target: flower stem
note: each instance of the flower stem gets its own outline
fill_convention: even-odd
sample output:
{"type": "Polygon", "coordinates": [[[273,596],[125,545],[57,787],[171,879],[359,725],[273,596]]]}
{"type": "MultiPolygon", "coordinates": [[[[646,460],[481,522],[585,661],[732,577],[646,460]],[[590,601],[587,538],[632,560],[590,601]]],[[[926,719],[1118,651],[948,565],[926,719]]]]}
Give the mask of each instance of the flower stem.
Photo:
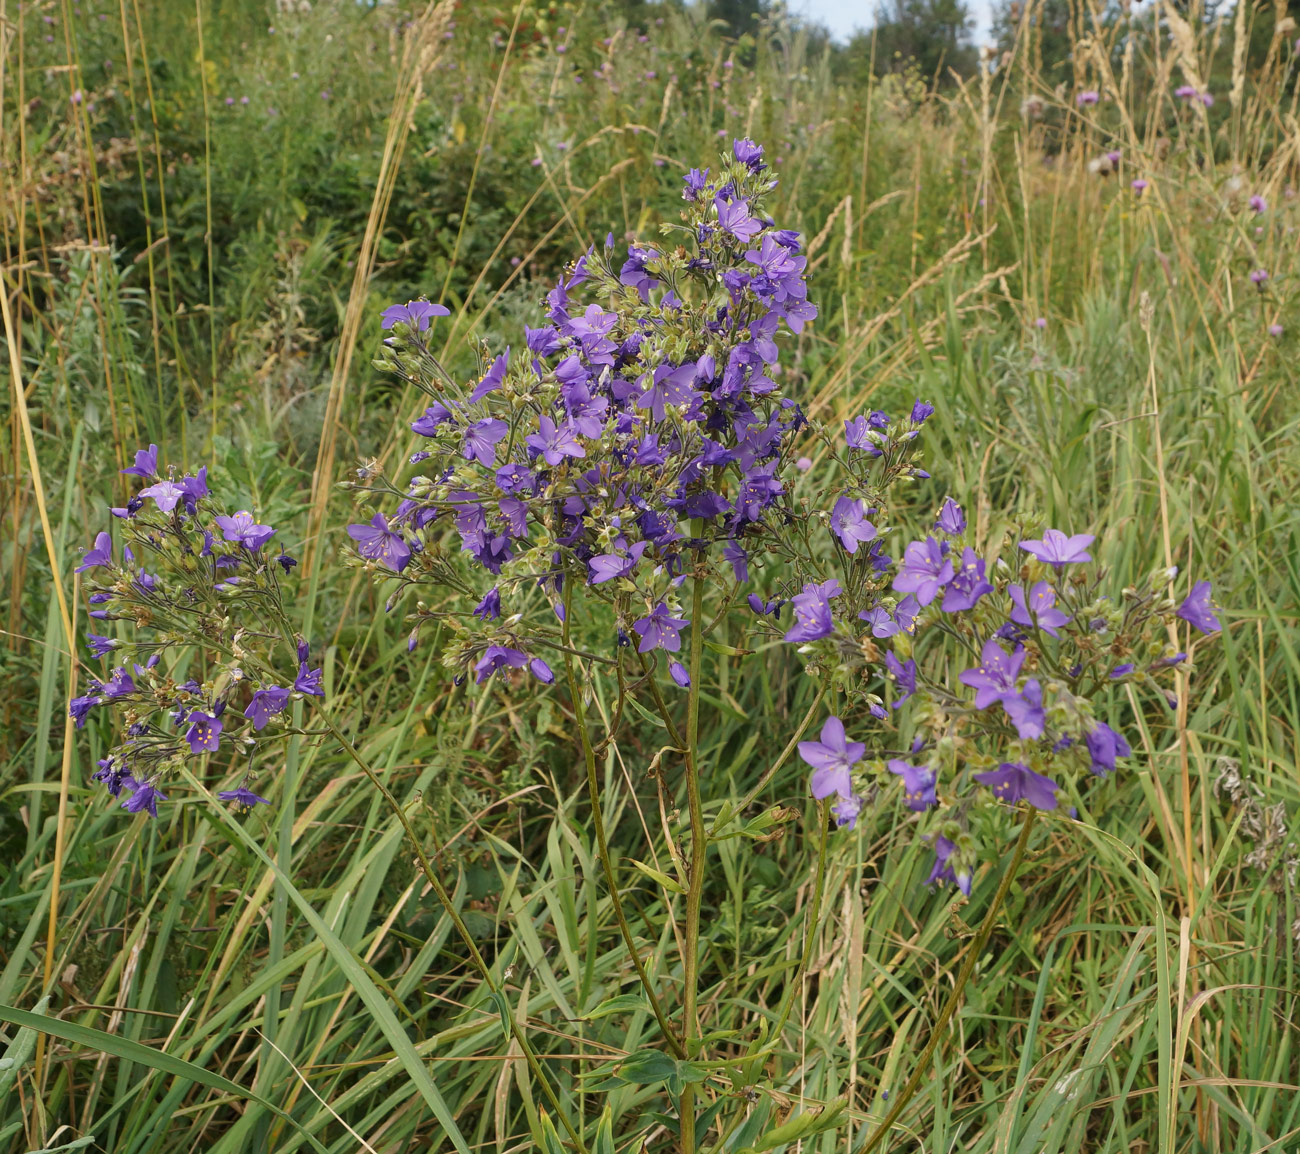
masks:
{"type": "MultiPolygon", "coordinates": [[[[603,821],[594,747],[591,741],[571,651],[564,651],[564,664],[586,766],[587,782],[600,861],[621,933],[642,985],[668,1046],[678,1058],[685,1057],[685,1050],[664,1011],[642,962],[624,911],[614,873],[603,821]]],[[[566,634],[568,629],[568,608],[566,604],[566,634]]]]}
{"type": "MultiPolygon", "coordinates": [[[[399,820],[416,854],[422,871],[467,948],[472,962],[494,997],[502,993],[474,940],[427,856],[403,807],[319,702],[315,702],[317,711],[333,736],[371,781],[399,820]]],[[[504,998],[498,998],[498,1005],[505,1009],[511,1035],[519,1046],[530,1070],[576,1149],[584,1154],[586,1150],[581,1138],[563,1109],[530,1043],[504,998]]]]}
{"type": "Polygon", "coordinates": [[[930,1031],[930,1039],[907,1082],[889,1112],[858,1153],[869,1154],[881,1143],[916,1092],[942,1037],[944,1029],[955,1013],[967,984],[991,934],[1007,893],[1023,859],[1038,810],[1031,808],[1022,827],[1012,860],[1001,881],[959,972],[953,989],[930,1031]]]}
{"type": "MultiPolygon", "coordinates": [[[[691,1052],[691,1040],[700,1034],[697,998],[699,930],[707,851],[707,839],[700,794],[698,763],[700,689],[704,632],[702,622],[705,579],[702,570],[703,558],[697,555],[693,585],[690,675],[685,753],[687,794],[691,832],[691,855],[689,865],[684,953],[683,959],[684,997],[682,1032],[689,1058],[699,1056],[691,1052]]],[[[680,1097],[681,1148],[684,1154],[695,1154],[695,1122],[694,1083],[686,1083],[680,1097]]],[[[702,524],[692,521],[692,533],[701,536],[702,524]]]]}
{"type": "Polygon", "coordinates": [[[802,986],[802,981],[810,963],[822,902],[827,860],[830,823],[825,802],[818,801],[817,809],[821,827],[815,884],[807,923],[804,949],[799,967],[791,982],[777,1026],[772,1035],[774,1044],[778,1044],[792,1011],[794,1001],[802,986]]]}

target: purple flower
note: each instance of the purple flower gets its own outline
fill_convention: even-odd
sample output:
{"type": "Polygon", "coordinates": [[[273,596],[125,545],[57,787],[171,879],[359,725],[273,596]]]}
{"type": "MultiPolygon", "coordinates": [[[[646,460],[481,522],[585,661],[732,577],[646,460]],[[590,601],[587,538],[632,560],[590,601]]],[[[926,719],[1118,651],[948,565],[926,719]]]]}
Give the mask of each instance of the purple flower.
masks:
{"type": "Polygon", "coordinates": [[[1262,268],[1255,268],[1249,275],[1249,279],[1261,290],[1265,282],[1269,279],[1269,275],[1268,271],[1262,268]]]}
{"type": "Polygon", "coordinates": [[[1018,675],[1025,659],[1025,650],[1019,646],[1009,656],[995,640],[989,639],[984,643],[979,667],[962,672],[958,678],[961,683],[976,690],[975,705],[979,710],[987,708],[999,700],[1005,694],[1014,692],[1018,675]]]}
{"type": "Polygon", "coordinates": [[[741,545],[733,539],[727,542],[723,550],[723,556],[732,566],[734,576],[737,582],[746,584],[749,580],[749,572],[748,567],[749,555],[741,545]]]}
{"type": "Polygon", "coordinates": [[[162,512],[171,512],[186,494],[186,489],[170,480],[163,480],[140,491],[139,496],[143,498],[152,498],[155,502],[157,508],[162,512]]]}
{"type": "Polygon", "coordinates": [[[120,471],[121,474],[137,476],[143,478],[154,477],[158,475],[158,446],[151,443],[147,450],[137,450],[135,456],[133,465],[120,471]]]}
{"type": "Polygon", "coordinates": [[[454,423],[455,415],[449,407],[441,402],[436,402],[425,410],[423,415],[410,424],[410,429],[420,435],[426,437],[431,437],[435,436],[440,426],[447,423],[454,423]]]}
{"type": "Polygon", "coordinates": [[[929,403],[916,399],[911,414],[911,420],[915,423],[920,424],[925,422],[935,411],[935,407],[929,403]]]}
{"type": "Polygon", "coordinates": [[[112,545],[110,533],[100,532],[96,536],[93,548],[83,553],[83,562],[74,572],[80,573],[95,567],[112,565],[112,545]]]}
{"type": "Polygon", "coordinates": [[[694,201],[699,193],[705,188],[708,178],[709,170],[706,166],[705,170],[691,169],[684,178],[685,188],[683,192],[683,199],[694,201]]]}
{"type": "Polygon", "coordinates": [[[952,862],[957,849],[956,844],[939,834],[935,839],[934,849],[935,859],[929,875],[926,880],[926,884],[933,884],[939,881],[949,882],[956,885],[965,896],[970,897],[973,874],[963,865],[958,873],[952,862]]]}
{"type": "Polygon", "coordinates": [[[91,709],[96,705],[102,703],[104,699],[96,694],[92,694],[73,698],[69,704],[69,714],[74,720],[77,729],[83,728],[91,709]]]}
{"type": "Polygon", "coordinates": [[[322,685],[322,669],[309,670],[306,660],[300,662],[299,671],[293,686],[294,690],[305,695],[324,696],[322,685]]]}
{"type": "Polygon", "coordinates": [[[427,330],[433,317],[444,317],[450,315],[450,311],[444,306],[416,299],[405,304],[394,304],[385,309],[381,315],[381,325],[384,330],[390,330],[400,322],[414,327],[420,332],[427,330]]]}
{"type": "Polygon", "coordinates": [[[96,657],[104,657],[120,646],[119,641],[91,633],[87,635],[87,646],[92,655],[96,657]]]}
{"type": "Polygon", "coordinates": [[[1283,326],[1279,323],[1274,323],[1269,325],[1267,330],[1269,335],[1274,338],[1281,338],[1284,332],[1283,326]]]}
{"type": "MultiPolygon", "coordinates": [[[[108,682],[104,684],[102,690],[104,697],[112,699],[122,697],[135,692],[136,687],[133,679],[127,671],[126,666],[115,668],[108,682]]],[[[136,669],[144,672],[137,664],[136,669]]]]}
{"type": "Polygon", "coordinates": [[[635,570],[641,556],[648,546],[648,542],[642,541],[633,545],[626,556],[616,553],[598,555],[590,559],[588,563],[590,573],[589,584],[594,585],[630,576],[635,570]]]}
{"type": "Polygon", "coordinates": [[[1263,196],[1257,194],[1251,196],[1248,201],[1249,207],[1257,214],[1261,214],[1267,211],[1267,202],[1263,196]]]}
{"type": "Polygon", "coordinates": [[[188,715],[189,727],[184,738],[195,755],[204,751],[215,752],[219,747],[220,737],[223,727],[221,719],[216,715],[196,710],[188,715]]]}
{"type": "Polygon", "coordinates": [[[1054,608],[1056,596],[1054,591],[1046,581],[1040,581],[1031,588],[1027,597],[1022,587],[1017,584],[1009,585],[1008,591],[1014,605],[1010,616],[1011,622],[1032,628],[1036,622],[1039,627],[1052,636],[1058,636],[1057,628],[1070,620],[1070,616],[1054,608]]]}
{"type": "Polygon", "coordinates": [[[1066,564],[1091,561],[1092,559],[1086,549],[1095,539],[1094,535],[1082,534],[1070,536],[1056,529],[1047,529],[1042,540],[1027,540],[1021,542],[1020,548],[1030,553],[1041,561],[1052,565],[1059,570],[1066,564]]]}
{"type": "Polygon", "coordinates": [[[833,622],[829,601],[842,592],[838,580],[833,578],[820,584],[814,583],[805,584],[801,593],[794,596],[792,602],[795,624],[784,636],[783,640],[789,643],[801,643],[814,641],[827,636],[833,631],[833,622]]]}
{"type": "Polygon", "coordinates": [[[506,436],[508,429],[506,422],[498,419],[486,418],[469,425],[464,432],[463,455],[465,459],[471,461],[476,460],[488,465],[495,465],[497,456],[495,446],[506,436]]]}
{"type": "Polygon", "coordinates": [[[271,804],[268,800],[255,794],[243,785],[236,789],[218,792],[217,796],[219,800],[232,802],[250,808],[257,804],[271,804]]]}
{"type": "Polygon", "coordinates": [[[869,542],[877,536],[877,529],[868,519],[868,506],[862,499],[841,496],[837,500],[831,515],[831,529],[848,553],[855,554],[859,545],[869,542]]]}
{"type": "Polygon", "coordinates": [[[763,162],[763,147],[746,138],[733,140],[733,154],[736,160],[754,172],[762,171],[766,166],[763,162]]]}
{"type": "Polygon", "coordinates": [[[492,392],[499,388],[505,377],[509,362],[509,346],[505,352],[497,356],[489,370],[480,381],[468,398],[467,404],[476,404],[492,392]]]}
{"type": "Polygon", "coordinates": [[[740,241],[747,242],[762,229],[762,224],[750,215],[747,202],[744,198],[728,203],[718,196],[715,200],[719,227],[740,241]]]}
{"type": "Polygon", "coordinates": [[[972,775],[975,780],[990,787],[996,797],[1010,805],[1023,801],[1040,810],[1051,810],[1057,807],[1056,793],[1060,786],[1050,779],[1031,770],[1021,763],[1004,762],[995,770],[972,775]]]}
{"type": "Polygon", "coordinates": [[[542,456],[549,465],[558,466],[565,457],[581,458],[586,456],[585,448],[578,442],[572,424],[566,423],[558,426],[551,418],[544,415],[539,418],[539,433],[527,435],[526,443],[538,455],[542,456]]]}
{"type": "Polygon", "coordinates": [[[1130,186],[1136,195],[1140,196],[1149,186],[1149,181],[1139,178],[1132,181],[1130,186]]]}
{"type": "Polygon", "coordinates": [[[672,679],[680,688],[689,688],[691,684],[691,680],[688,669],[679,662],[673,661],[669,663],[669,672],[672,679]]]}
{"type": "Polygon", "coordinates": [[[1076,97],[1076,104],[1081,107],[1094,106],[1099,102],[1100,97],[1098,92],[1093,90],[1086,90],[1079,93],[1076,97]]]}
{"type": "Polygon", "coordinates": [[[481,684],[500,668],[523,668],[529,661],[527,654],[515,648],[498,645],[489,645],[480,660],[475,666],[476,682],[481,684]]]}
{"type": "Polygon", "coordinates": [[[227,542],[236,543],[244,546],[252,552],[258,551],[277,531],[273,528],[256,523],[252,514],[244,509],[231,516],[218,516],[214,519],[222,530],[223,537],[227,542]]]}
{"type": "Polygon", "coordinates": [[[149,782],[131,784],[135,779],[123,778],[121,783],[131,789],[130,795],[121,803],[121,807],[131,813],[147,812],[151,817],[157,818],[157,802],[167,800],[167,795],[163,794],[155,785],[149,782]]]}
{"type": "Polygon", "coordinates": [[[892,651],[885,654],[885,664],[895,680],[900,692],[893,703],[893,708],[897,709],[916,692],[917,667],[914,659],[908,659],[905,663],[899,661],[892,651]]]}
{"type": "Polygon", "coordinates": [[[473,610],[473,615],[483,621],[500,619],[501,613],[501,599],[498,587],[494,587],[486,593],[473,610]]]}
{"type": "Polygon", "coordinates": [[[1098,776],[1115,771],[1117,758],[1131,756],[1131,749],[1124,737],[1104,723],[1098,722],[1086,735],[1086,743],[1091,760],[1091,771],[1098,776]]]}
{"type": "Polygon", "coordinates": [[[851,771],[853,766],[862,759],[866,748],[864,743],[848,742],[842,720],[832,715],[827,718],[821,730],[819,741],[805,741],[798,744],[799,756],[814,769],[811,781],[811,792],[816,799],[821,800],[834,793],[843,798],[852,796],[851,771]]]}
{"type": "Polygon", "coordinates": [[[650,410],[653,420],[661,423],[665,418],[667,405],[688,405],[700,394],[692,387],[697,373],[696,362],[687,362],[678,367],[668,364],[659,365],[652,374],[652,384],[637,399],[637,407],[650,410]]]}
{"type": "Polygon", "coordinates": [[[1005,693],[1001,699],[1003,707],[1022,740],[1032,740],[1042,737],[1045,729],[1046,717],[1041,686],[1036,679],[1030,678],[1020,693],[1005,693]]]}
{"type": "Polygon", "coordinates": [[[900,759],[890,759],[887,763],[889,771],[903,779],[905,801],[909,809],[920,812],[937,805],[935,773],[927,766],[916,766],[900,759]]]}
{"type": "Polygon", "coordinates": [[[260,731],[267,725],[271,717],[283,711],[290,698],[290,689],[277,686],[270,686],[255,692],[243,715],[253,722],[255,730],[260,731]]]}
{"type": "Polygon", "coordinates": [[[967,523],[961,507],[950,497],[947,497],[936,518],[935,527],[947,534],[957,536],[964,532],[967,523]]]}
{"type": "Polygon", "coordinates": [[[544,660],[539,657],[533,657],[529,663],[529,668],[534,677],[545,684],[550,684],[554,682],[555,678],[554,673],[550,667],[544,660]]]}
{"type": "Polygon", "coordinates": [[[943,548],[937,540],[928,536],[925,542],[912,542],[906,548],[901,568],[893,583],[893,589],[902,592],[914,592],[922,606],[930,604],[936,597],[940,588],[952,580],[954,573],[953,563],[944,555],[943,548]]]}
{"type": "Polygon", "coordinates": [[[661,648],[673,653],[681,649],[680,632],[691,624],[689,620],[672,618],[666,604],[660,601],[648,615],[632,624],[634,631],[640,635],[642,639],[638,646],[638,652],[645,653],[661,648]]]}
{"type": "Polygon", "coordinates": [[[981,598],[995,588],[985,577],[986,566],[984,560],[978,557],[969,546],[963,549],[962,561],[952,580],[945,589],[941,610],[946,613],[960,612],[973,608],[981,598]]]}
{"type": "Polygon", "coordinates": [[[379,561],[396,572],[401,572],[411,560],[412,549],[401,533],[390,528],[386,519],[382,513],[376,513],[369,524],[351,524],[347,526],[347,532],[357,544],[358,552],[367,559],[379,561]]]}
{"type": "Polygon", "coordinates": [[[831,808],[831,812],[835,817],[838,828],[847,826],[850,830],[854,829],[863,804],[863,798],[854,792],[847,797],[842,797],[831,808]]]}
{"type": "Polygon", "coordinates": [[[1209,634],[1220,631],[1221,625],[1211,601],[1211,582],[1203,581],[1194,585],[1189,595],[1176,611],[1176,616],[1186,621],[1202,633],[1209,634]]]}

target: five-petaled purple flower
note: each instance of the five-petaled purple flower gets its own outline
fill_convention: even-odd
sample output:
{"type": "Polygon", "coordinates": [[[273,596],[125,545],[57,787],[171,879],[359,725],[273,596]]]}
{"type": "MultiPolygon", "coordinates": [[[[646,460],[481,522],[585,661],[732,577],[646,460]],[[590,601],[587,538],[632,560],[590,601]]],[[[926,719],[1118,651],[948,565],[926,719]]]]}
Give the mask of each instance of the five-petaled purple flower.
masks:
{"type": "Polygon", "coordinates": [[[986,567],[984,560],[978,557],[970,547],[964,547],[961,565],[957,568],[952,581],[945,587],[941,610],[946,613],[966,611],[974,607],[983,596],[993,591],[994,587],[985,577],[986,567]]]}
{"type": "Polygon", "coordinates": [[[83,554],[82,563],[74,572],[80,573],[96,567],[112,565],[112,543],[110,534],[106,532],[101,532],[96,535],[94,547],[83,554]]]}
{"type": "Polygon", "coordinates": [[[927,537],[924,542],[912,542],[906,547],[901,567],[893,583],[893,589],[902,592],[914,592],[922,606],[930,604],[936,597],[940,588],[953,579],[954,569],[951,559],[945,555],[943,547],[934,537],[927,537]]]}
{"type": "Polygon", "coordinates": [[[893,702],[893,708],[897,709],[917,691],[917,667],[914,659],[909,659],[905,662],[901,662],[892,651],[885,654],[885,663],[890,673],[894,678],[900,692],[893,702]]]}
{"type": "Polygon", "coordinates": [[[420,333],[428,329],[433,317],[444,317],[450,315],[450,311],[444,306],[421,300],[416,300],[403,304],[394,304],[385,309],[381,315],[381,327],[386,330],[392,329],[399,322],[415,327],[420,333]]]}
{"type": "Polygon", "coordinates": [[[324,692],[322,686],[322,668],[309,670],[306,660],[300,662],[299,671],[292,688],[297,692],[306,695],[324,697],[324,692]]]}
{"type": "Polygon", "coordinates": [[[945,500],[936,518],[935,527],[947,534],[954,536],[960,535],[966,529],[966,519],[960,506],[949,496],[945,500]]]}
{"type": "Polygon", "coordinates": [[[215,520],[221,529],[225,541],[242,545],[252,552],[256,552],[275,534],[276,530],[268,526],[257,524],[252,513],[246,510],[241,510],[230,516],[217,516],[215,520]]]}
{"type": "Polygon", "coordinates": [[[1131,755],[1131,749],[1124,737],[1104,723],[1097,722],[1086,735],[1086,743],[1091,761],[1091,771],[1100,776],[1115,770],[1117,759],[1131,755]]]}
{"type": "Polygon", "coordinates": [[[244,712],[244,716],[253,722],[255,730],[261,731],[268,723],[271,717],[283,711],[289,701],[291,691],[286,687],[273,686],[255,691],[248,706],[244,712]]]}
{"type": "Polygon", "coordinates": [[[216,794],[219,800],[232,802],[250,808],[257,804],[271,804],[268,800],[255,794],[245,786],[241,786],[233,790],[220,791],[216,794]]]}
{"type": "Polygon", "coordinates": [[[412,554],[411,547],[402,534],[390,527],[383,513],[376,513],[369,523],[347,525],[347,533],[357,542],[358,552],[368,559],[379,561],[396,572],[401,572],[410,561],[412,554]]]}
{"type": "Polygon", "coordinates": [[[1025,650],[1019,645],[1009,656],[995,640],[989,639],[984,643],[979,667],[963,671],[958,678],[961,683],[976,690],[975,707],[981,709],[988,708],[1002,698],[1004,694],[1015,692],[1017,678],[1025,659],[1025,650]]]}
{"type": "Polygon", "coordinates": [[[221,718],[210,713],[196,710],[188,714],[189,727],[185,735],[185,740],[189,745],[193,753],[198,754],[205,751],[214,752],[218,749],[223,725],[221,718]]]}
{"type": "Polygon", "coordinates": [[[120,807],[132,813],[146,812],[152,817],[157,818],[157,801],[167,801],[167,795],[163,794],[152,782],[135,782],[134,779],[122,778],[122,784],[132,791],[122,802],[120,807]]]}
{"type": "Polygon", "coordinates": [[[681,645],[680,632],[690,625],[690,620],[673,618],[666,604],[660,601],[647,616],[636,621],[633,625],[634,631],[642,637],[637,652],[644,653],[661,648],[670,652],[680,651],[681,645]]]}
{"type": "Polygon", "coordinates": [[[1024,740],[1033,740],[1041,737],[1045,731],[1046,717],[1041,686],[1037,679],[1030,678],[1019,693],[1005,693],[1001,699],[1004,709],[1014,725],[1020,738],[1024,740]]]}
{"type": "Polygon", "coordinates": [[[1092,561],[1091,555],[1085,550],[1095,539],[1095,535],[1081,534],[1070,536],[1056,529],[1047,529],[1042,540],[1025,540],[1020,543],[1020,548],[1030,553],[1039,560],[1052,565],[1059,571],[1065,564],[1092,561]]]}
{"type": "Polygon", "coordinates": [[[831,514],[831,529],[849,554],[855,554],[860,544],[868,543],[877,536],[877,529],[868,519],[869,508],[864,500],[845,495],[838,498],[831,514]]]}
{"type": "Polygon", "coordinates": [[[1056,593],[1046,581],[1040,581],[1031,587],[1027,596],[1019,584],[1008,585],[1008,592],[1013,603],[1010,621],[1031,628],[1036,624],[1045,632],[1054,637],[1059,636],[1057,629],[1070,621],[1069,615],[1055,608],[1056,593]]]}
{"type": "Polygon", "coordinates": [[[805,741],[798,744],[799,755],[814,771],[811,780],[811,790],[814,797],[820,801],[833,793],[848,799],[853,793],[851,778],[851,769],[865,754],[865,744],[847,741],[843,722],[833,714],[827,718],[821,730],[819,741],[805,741]]]}
{"type": "Polygon", "coordinates": [[[996,770],[973,774],[975,780],[990,787],[996,797],[1008,804],[1014,805],[1023,800],[1039,810],[1051,810],[1057,807],[1056,791],[1060,788],[1057,783],[1020,763],[1004,762],[996,770]]]}
{"type": "Polygon", "coordinates": [[[137,476],[143,478],[150,478],[158,475],[158,446],[151,443],[148,449],[136,450],[133,465],[119,471],[121,474],[137,476]]]}
{"type": "Polygon", "coordinates": [[[558,466],[565,457],[581,458],[586,456],[585,448],[578,442],[573,426],[568,422],[558,425],[548,416],[543,415],[539,419],[539,433],[530,434],[525,438],[526,444],[545,460],[550,466],[558,466]]]}

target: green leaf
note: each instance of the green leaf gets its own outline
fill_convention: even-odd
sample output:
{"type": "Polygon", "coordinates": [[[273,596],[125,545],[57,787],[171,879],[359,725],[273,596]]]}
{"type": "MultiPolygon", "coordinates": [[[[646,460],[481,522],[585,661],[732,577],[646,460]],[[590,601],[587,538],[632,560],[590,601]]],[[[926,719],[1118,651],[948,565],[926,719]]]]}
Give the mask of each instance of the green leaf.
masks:
{"type": "Polygon", "coordinates": [[[688,892],[680,883],[666,874],[636,859],[629,859],[633,866],[671,892],[684,896],[688,892]]]}
{"type": "Polygon", "coordinates": [[[627,1082],[638,1084],[647,1084],[665,1080],[677,1074],[678,1064],[672,1057],[658,1050],[646,1048],[635,1052],[629,1057],[616,1064],[617,1074],[627,1082]]]}
{"type": "Polygon", "coordinates": [[[589,1014],[585,1015],[586,1020],[594,1020],[617,1014],[642,1012],[650,1009],[649,1005],[642,996],[634,994],[623,994],[606,1000],[598,1004],[589,1014]]]}
{"type": "Polygon", "coordinates": [[[752,1147],[748,1148],[749,1154],[756,1154],[811,1137],[836,1127],[844,1115],[847,1104],[842,1098],[816,1112],[804,1112],[794,1116],[785,1123],[764,1134],[752,1147]]]}
{"type": "Polygon", "coordinates": [[[0,1003],[0,1021],[59,1039],[63,1041],[128,1061],[206,1086],[240,1100],[253,1101],[287,1122],[302,1134],[318,1152],[325,1154],[326,1148],[310,1134],[292,1117],[267,1100],[235,1082],[188,1061],[129,1039],[77,1023],[47,1017],[0,1003]]]}
{"type": "Polygon", "coordinates": [[[613,1117],[611,1107],[606,1105],[597,1124],[591,1148],[591,1154],[615,1154],[615,1148],[613,1136],[613,1117]]]}

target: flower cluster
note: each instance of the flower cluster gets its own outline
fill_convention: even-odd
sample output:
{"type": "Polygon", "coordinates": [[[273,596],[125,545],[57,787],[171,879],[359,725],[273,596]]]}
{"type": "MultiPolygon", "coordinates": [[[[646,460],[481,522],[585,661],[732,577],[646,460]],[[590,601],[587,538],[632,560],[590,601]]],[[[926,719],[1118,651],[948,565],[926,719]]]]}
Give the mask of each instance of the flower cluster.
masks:
{"type": "Polygon", "coordinates": [[[119,715],[124,740],[100,761],[94,777],[129,811],[157,815],[157,803],[167,798],[161,787],[182,763],[227,749],[247,766],[240,784],[217,794],[222,799],[247,806],[266,801],[248,789],[258,748],[286,730],[285,712],[293,699],[323,695],[321,668],[312,669],[308,643],[294,636],[282,608],[281,583],[298,562],[272,543],[277,531],[247,510],[216,513],[205,467],[190,475],[159,467],[157,445],[149,445],[123,473],[147,483],[122,507],[112,508],[122,542],[119,554],[109,531],[101,531],[79,565],[97,631],[86,636],[91,656],[109,661],[110,672],[69,704],[78,729],[95,713],[108,709],[119,715]],[[116,621],[132,632],[129,640],[106,635],[116,621]],[[296,657],[296,673],[281,652],[296,657]]]}
{"type": "Polygon", "coordinates": [[[1114,600],[1102,592],[1103,575],[1087,572],[1094,537],[1048,529],[1038,538],[1020,540],[1016,564],[990,563],[965,542],[966,520],[951,497],[940,508],[931,535],[907,545],[891,581],[897,604],[858,611],[849,603],[832,617],[828,607],[818,634],[822,648],[810,655],[877,718],[885,716],[878,697],[862,690],[878,672],[875,642],[889,642],[882,663],[893,686],[893,709],[915,698],[917,737],[903,754],[867,761],[865,744],[850,741],[838,716],[826,720],[820,740],[800,743],[800,755],[811,768],[813,796],[834,799],[839,823],[853,826],[868,787],[901,778],[903,800],[914,812],[940,811],[932,826],[934,861],[929,880],[954,881],[968,894],[977,850],[968,819],[983,786],[997,802],[1056,810],[1062,785],[1054,778],[1086,771],[1105,777],[1132,751],[1125,737],[1096,715],[1107,688],[1122,682],[1146,683],[1169,695],[1157,679],[1184,665],[1189,656],[1169,643],[1176,618],[1207,634],[1220,629],[1208,582],[1199,582],[1179,605],[1167,593],[1175,573],[1161,569],[1141,588],[1129,587],[1114,600]],[[867,622],[872,640],[865,638],[854,617],[867,622]]]}
{"type": "MultiPolygon", "coordinates": [[[[399,488],[369,468],[361,488],[388,507],[348,529],[362,558],[382,575],[398,575],[401,585],[451,586],[476,602],[472,611],[420,608],[411,641],[432,621],[450,622],[457,638],[444,655],[459,676],[484,681],[498,671],[526,669],[544,683],[554,676],[542,653],[560,645],[567,603],[578,591],[614,606],[618,640],[650,663],[664,653],[672,681],[685,687],[689,671],[678,659],[685,630],[696,627],[678,592],[688,574],[712,576],[734,596],[751,582],[751,568],[791,550],[808,515],[791,495],[801,476],[789,446],[807,421],[801,407],[781,389],[780,335],[798,335],[817,314],[807,295],[800,238],[763,215],[763,197],[775,186],[758,145],[739,139],[716,171],[693,169],[685,178],[682,224],[664,229],[673,244],[633,245],[620,263],[611,238],[576,261],[549,293],[544,323],[526,330],[526,351],[485,361],[478,379],[460,385],[441,368],[423,336],[426,318],[439,308],[420,300],[386,310],[390,334],[379,363],[424,390],[432,401],[410,426],[422,441],[411,462],[437,465],[399,488]],[[492,583],[484,590],[454,565],[455,544],[492,583]]],[[[913,437],[932,409],[918,403],[909,419],[895,422],[880,412],[858,419],[851,442],[851,486],[836,503],[832,528],[864,573],[886,565],[872,521],[890,483],[923,473],[910,464],[913,437]]],[[[776,613],[784,602],[752,594],[757,613],[776,613]]],[[[805,593],[791,596],[797,614],[818,612],[805,593]]]]}

